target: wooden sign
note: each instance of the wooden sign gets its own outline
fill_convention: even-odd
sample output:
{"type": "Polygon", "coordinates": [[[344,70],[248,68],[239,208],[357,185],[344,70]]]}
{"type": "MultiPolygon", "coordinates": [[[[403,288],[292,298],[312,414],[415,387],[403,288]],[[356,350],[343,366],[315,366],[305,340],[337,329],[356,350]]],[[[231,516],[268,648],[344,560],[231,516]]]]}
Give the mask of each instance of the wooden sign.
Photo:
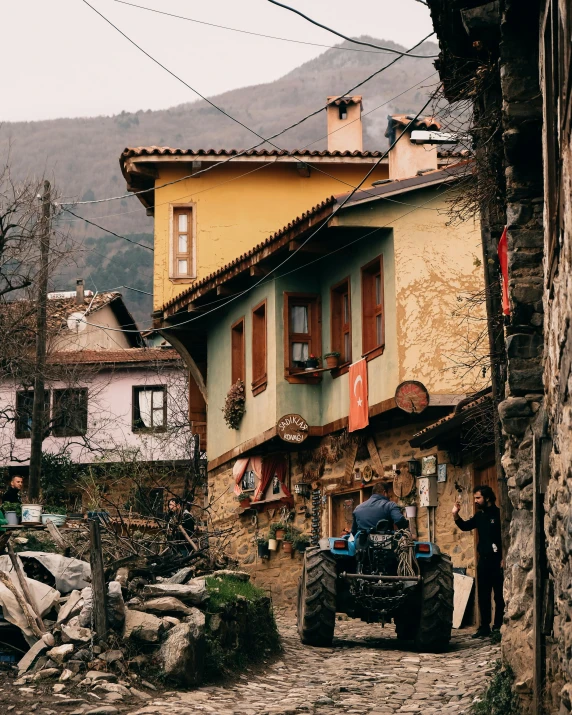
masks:
{"type": "Polygon", "coordinates": [[[294,414],[288,414],[281,418],[277,424],[277,434],[283,441],[294,444],[299,444],[305,441],[308,436],[309,431],[309,427],[307,423],[300,415],[294,414]]]}
{"type": "Polygon", "coordinates": [[[429,404],[429,393],[423,384],[417,381],[404,381],[396,388],[395,397],[396,405],[405,412],[418,414],[424,411],[429,404]]]}
{"type": "Polygon", "coordinates": [[[409,495],[413,489],[414,483],[414,479],[408,471],[401,470],[401,474],[396,474],[393,481],[393,490],[396,496],[401,498],[409,495]]]}

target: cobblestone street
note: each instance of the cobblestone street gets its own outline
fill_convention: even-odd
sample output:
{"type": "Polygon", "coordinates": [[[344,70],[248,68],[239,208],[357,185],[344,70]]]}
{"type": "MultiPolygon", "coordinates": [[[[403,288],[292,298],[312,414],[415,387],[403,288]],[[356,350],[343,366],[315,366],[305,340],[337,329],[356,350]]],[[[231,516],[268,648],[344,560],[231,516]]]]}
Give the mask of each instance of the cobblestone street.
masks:
{"type": "Polygon", "coordinates": [[[239,682],[225,687],[207,687],[191,692],[169,692],[130,712],[134,715],[197,715],[201,713],[215,713],[219,715],[292,715],[296,713],[371,715],[389,715],[395,713],[466,713],[476,694],[480,693],[499,653],[499,647],[486,640],[471,641],[471,631],[455,631],[449,652],[437,655],[409,652],[401,649],[395,637],[393,626],[368,625],[359,621],[341,621],[336,624],[336,637],[333,648],[321,649],[301,646],[293,620],[281,618],[279,623],[284,645],[283,657],[264,670],[248,678],[248,673],[240,676],[239,682]]]}

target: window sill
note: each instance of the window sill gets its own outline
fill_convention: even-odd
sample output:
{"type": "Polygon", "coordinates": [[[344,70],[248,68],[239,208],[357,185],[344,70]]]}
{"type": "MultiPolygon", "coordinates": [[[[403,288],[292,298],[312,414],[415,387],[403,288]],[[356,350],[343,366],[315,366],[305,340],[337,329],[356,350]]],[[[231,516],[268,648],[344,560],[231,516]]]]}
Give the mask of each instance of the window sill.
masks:
{"type": "Polygon", "coordinates": [[[340,365],[336,368],[330,370],[333,379],[337,378],[349,372],[350,364],[352,363],[348,362],[340,365]]]}
{"type": "Polygon", "coordinates": [[[384,345],[381,345],[363,354],[361,358],[365,358],[368,362],[373,359],[383,354],[384,352],[384,345]]]}
{"type": "Polygon", "coordinates": [[[170,276],[169,279],[171,283],[176,284],[180,284],[192,282],[197,280],[197,276],[179,277],[174,277],[170,276]]]}
{"type": "Polygon", "coordinates": [[[285,380],[292,384],[318,384],[322,381],[321,373],[327,371],[327,369],[321,368],[318,368],[306,371],[304,370],[288,371],[285,372],[285,380]]]}
{"type": "Polygon", "coordinates": [[[267,389],[267,378],[266,376],[261,380],[251,383],[253,396],[256,396],[261,393],[267,389]]]}
{"type": "Polygon", "coordinates": [[[132,426],[132,432],[135,434],[146,434],[163,433],[167,432],[167,428],[164,427],[160,428],[139,428],[132,426]]]}
{"type": "Polygon", "coordinates": [[[58,432],[54,431],[53,433],[52,431],[52,436],[57,438],[78,437],[83,437],[86,435],[86,431],[82,432],[73,433],[71,432],[58,432]]]}
{"type": "Polygon", "coordinates": [[[248,508],[249,509],[239,510],[241,514],[249,510],[256,509],[264,510],[266,508],[272,508],[273,505],[280,504],[288,505],[293,506],[294,502],[293,497],[287,497],[283,495],[272,499],[262,500],[254,502],[251,502],[248,508]]]}

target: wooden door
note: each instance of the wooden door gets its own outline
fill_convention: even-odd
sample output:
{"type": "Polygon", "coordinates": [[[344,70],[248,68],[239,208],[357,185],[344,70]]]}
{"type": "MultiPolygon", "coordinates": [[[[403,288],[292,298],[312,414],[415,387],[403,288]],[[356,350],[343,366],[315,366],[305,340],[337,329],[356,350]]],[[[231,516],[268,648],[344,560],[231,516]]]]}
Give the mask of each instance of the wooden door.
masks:
{"type": "Polygon", "coordinates": [[[353,510],[360,504],[361,500],[360,490],[349,492],[343,494],[333,495],[331,499],[332,517],[332,529],[331,536],[341,536],[344,529],[351,530],[353,515],[353,510]]]}
{"type": "Polygon", "coordinates": [[[498,489],[498,483],[496,465],[493,463],[484,467],[474,469],[474,487],[487,485],[492,489],[497,499],[497,505],[499,500],[498,489]]]}

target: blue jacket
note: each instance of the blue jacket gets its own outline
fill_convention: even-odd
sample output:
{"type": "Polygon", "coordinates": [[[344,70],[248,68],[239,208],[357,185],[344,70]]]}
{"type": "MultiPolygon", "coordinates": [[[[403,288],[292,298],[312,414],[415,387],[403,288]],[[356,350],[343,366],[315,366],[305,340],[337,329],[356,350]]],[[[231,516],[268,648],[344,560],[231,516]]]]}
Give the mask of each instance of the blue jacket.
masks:
{"type": "Polygon", "coordinates": [[[378,522],[382,519],[386,519],[400,528],[407,528],[410,524],[405,518],[397,505],[386,497],[380,494],[373,494],[369,499],[355,508],[353,515],[352,534],[356,534],[360,530],[367,530],[375,528],[378,522]]]}

